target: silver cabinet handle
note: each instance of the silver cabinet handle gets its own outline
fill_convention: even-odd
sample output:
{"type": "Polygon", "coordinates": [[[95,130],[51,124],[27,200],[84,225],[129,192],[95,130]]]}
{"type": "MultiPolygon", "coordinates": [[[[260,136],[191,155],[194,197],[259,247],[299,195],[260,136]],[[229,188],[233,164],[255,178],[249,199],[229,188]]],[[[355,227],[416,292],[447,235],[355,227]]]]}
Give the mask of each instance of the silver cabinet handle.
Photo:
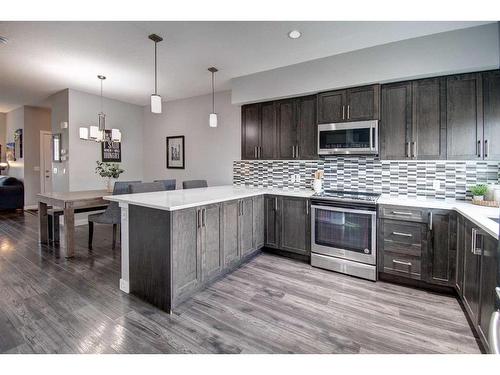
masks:
{"type": "Polygon", "coordinates": [[[393,259],[393,261],[392,259],[393,264],[397,264],[405,266],[409,267],[408,268],[408,273],[411,273],[412,263],[410,262],[405,262],[393,259]]]}
{"type": "Polygon", "coordinates": [[[257,146],[254,146],[254,156],[257,160],[257,146]]]}
{"type": "Polygon", "coordinates": [[[296,145],[296,158],[299,158],[299,145],[296,145]]]}
{"type": "Polygon", "coordinates": [[[496,311],[491,314],[488,336],[488,342],[491,354],[500,354],[500,311],[496,311]]]}
{"type": "Polygon", "coordinates": [[[474,254],[475,242],[475,230],[476,229],[472,228],[471,233],[471,253],[474,254]]]}
{"type": "Polygon", "coordinates": [[[416,158],[417,156],[417,144],[414,140],[414,142],[412,142],[413,148],[413,157],[416,158]]]}
{"type": "Polygon", "coordinates": [[[342,119],[345,119],[345,105],[342,105],[342,119]]]}
{"type": "Polygon", "coordinates": [[[393,235],[405,237],[413,237],[413,235],[408,233],[398,232],[395,231],[391,233],[393,234],[393,235]]]}
{"type": "Polygon", "coordinates": [[[347,105],[347,119],[350,119],[350,105],[347,105]]]}
{"type": "Polygon", "coordinates": [[[410,146],[411,148],[410,142],[406,142],[405,144],[406,148],[405,146],[406,150],[405,155],[407,157],[411,157],[411,153],[410,146]]]}
{"type": "Polygon", "coordinates": [[[306,199],[305,201],[306,215],[309,215],[309,207],[308,202],[306,199]]]}
{"type": "Polygon", "coordinates": [[[196,213],[197,227],[198,228],[202,227],[201,226],[201,220],[200,216],[201,210],[198,209],[196,213]]]}
{"type": "Polygon", "coordinates": [[[292,146],[292,158],[295,158],[295,146],[292,146]]]}
{"type": "Polygon", "coordinates": [[[481,140],[478,140],[477,143],[477,155],[480,159],[481,155],[481,140]]]}
{"type": "Polygon", "coordinates": [[[204,208],[203,211],[203,227],[206,227],[206,208],[204,208]]]}
{"type": "Polygon", "coordinates": [[[278,199],[279,198],[275,197],[275,211],[279,210],[278,209],[278,199]]]}
{"type": "Polygon", "coordinates": [[[429,230],[432,231],[433,229],[433,212],[431,212],[433,211],[429,212],[429,230]]]}
{"type": "Polygon", "coordinates": [[[392,214],[397,215],[408,216],[412,216],[412,213],[410,212],[394,211],[392,211],[392,214]]]}
{"type": "Polygon", "coordinates": [[[484,142],[484,149],[483,154],[485,158],[487,158],[489,154],[489,143],[487,139],[485,139],[484,142]]]}

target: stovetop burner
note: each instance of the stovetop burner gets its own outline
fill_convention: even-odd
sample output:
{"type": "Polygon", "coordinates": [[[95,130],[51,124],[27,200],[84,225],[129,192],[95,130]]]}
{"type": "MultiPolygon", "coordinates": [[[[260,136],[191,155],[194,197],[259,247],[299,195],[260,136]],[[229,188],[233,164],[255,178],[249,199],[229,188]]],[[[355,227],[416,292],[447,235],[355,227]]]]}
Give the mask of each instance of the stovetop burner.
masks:
{"type": "Polygon", "coordinates": [[[325,191],[313,195],[314,199],[315,198],[344,201],[363,201],[368,202],[375,203],[380,196],[380,193],[366,192],[347,191],[333,190],[325,190],[325,191]]]}

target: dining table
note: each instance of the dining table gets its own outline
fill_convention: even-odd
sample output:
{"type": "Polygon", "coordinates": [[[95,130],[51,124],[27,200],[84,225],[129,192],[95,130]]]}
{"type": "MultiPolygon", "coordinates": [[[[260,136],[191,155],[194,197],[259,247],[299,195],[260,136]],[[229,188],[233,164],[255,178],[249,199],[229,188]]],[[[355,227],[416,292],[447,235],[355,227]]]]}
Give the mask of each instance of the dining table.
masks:
{"type": "Polygon", "coordinates": [[[39,240],[41,244],[49,245],[49,228],[48,211],[50,205],[54,209],[58,209],[63,211],[63,235],[61,236],[60,247],[63,251],[64,256],[67,258],[73,257],[75,253],[75,212],[85,212],[94,210],[101,210],[110,203],[102,198],[111,194],[106,190],[88,190],[86,191],[52,192],[37,194],[38,202],[39,230],[39,240]]]}

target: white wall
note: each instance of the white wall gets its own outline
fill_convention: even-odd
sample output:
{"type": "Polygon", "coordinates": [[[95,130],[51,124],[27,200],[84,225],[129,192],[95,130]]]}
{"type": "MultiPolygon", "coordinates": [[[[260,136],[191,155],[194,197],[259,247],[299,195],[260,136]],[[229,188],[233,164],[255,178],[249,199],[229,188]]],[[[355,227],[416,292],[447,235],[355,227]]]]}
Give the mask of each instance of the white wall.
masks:
{"type": "Polygon", "coordinates": [[[24,106],[24,130],[23,134],[24,164],[24,184],[25,206],[34,206],[38,203],[36,196],[40,191],[40,131],[51,131],[51,113],[50,109],[38,107],[24,106]]]}
{"type": "Polygon", "coordinates": [[[183,180],[194,179],[206,179],[209,185],[232,184],[232,162],[240,158],[241,129],[240,106],[230,104],[231,96],[229,91],[216,93],[215,104],[219,122],[218,128],[208,128],[208,117],[212,107],[211,95],[206,95],[163,103],[163,113],[159,115],[151,114],[149,107],[144,107],[144,181],[151,181],[157,179],[175,178],[177,182],[177,188],[181,188],[183,180]],[[185,153],[186,161],[184,170],[166,169],[166,136],[185,135],[185,153]]]}
{"type": "Polygon", "coordinates": [[[499,68],[499,23],[493,23],[482,26],[443,33],[391,43],[342,54],[232,79],[232,104],[240,104],[287,97],[346,87],[441,75],[499,68]]]}
{"type": "MultiPolygon", "coordinates": [[[[24,129],[24,107],[20,107],[6,114],[6,143],[14,142],[14,134],[17,129],[24,129]]],[[[9,162],[8,175],[19,179],[24,181],[24,149],[23,152],[23,158],[18,158],[18,150],[16,150],[16,161],[9,162]]]]}
{"type": "Polygon", "coordinates": [[[1,162],[5,161],[5,157],[6,139],[6,114],[4,113],[0,113],[0,146],[1,144],[0,162],[1,162]]]}
{"type": "MultiPolygon", "coordinates": [[[[101,144],[94,142],[79,140],[79,126],[97,125],[97,115],[100,111],[100,97],[70,89],[69,90],[69,191],[83,190],[104,189],[106,185],[105,180],[95,173],[96,161],[101,161],[101,144]]],[[[104,98],[103,109],[106,114],[106,129],[117,128],[122,131],[122,160],[121,165],[125,172],[120,176],[120,180],[143,180],[143,134],[142,130],[143,118],[143,107],[110,99],[104,98]]]]}

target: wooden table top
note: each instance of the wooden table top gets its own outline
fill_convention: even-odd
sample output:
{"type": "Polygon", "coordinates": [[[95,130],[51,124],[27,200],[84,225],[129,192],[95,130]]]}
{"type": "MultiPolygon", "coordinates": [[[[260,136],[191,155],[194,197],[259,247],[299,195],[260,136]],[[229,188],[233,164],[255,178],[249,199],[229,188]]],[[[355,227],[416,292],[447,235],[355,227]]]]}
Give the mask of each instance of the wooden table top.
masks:
{"type": "Polygon", "coordinates": [[[107,196],[113,194],[106,191],[108,190],[90,190],[86,191],[80,191],[60,192],[40,193],[36,195],[40,201],[44,201],[48,200],[52,201],[69,202],[79,202],[89,200],[93,200],[101,198],[107,196]]]}

